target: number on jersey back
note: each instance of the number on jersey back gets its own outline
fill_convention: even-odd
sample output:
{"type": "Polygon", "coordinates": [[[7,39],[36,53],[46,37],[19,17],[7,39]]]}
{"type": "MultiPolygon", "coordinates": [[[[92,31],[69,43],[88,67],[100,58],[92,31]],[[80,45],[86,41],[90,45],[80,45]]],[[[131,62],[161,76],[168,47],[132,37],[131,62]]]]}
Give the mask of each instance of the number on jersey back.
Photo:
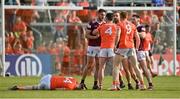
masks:
{"type": "Polygon", "coordinates": [[[71,77],[66,77],[64,81],[64,83],[72,83],[72,82],[71,79],[70,81],[71,77]]]}
{"type": "Polygon", "coordinates": [[[126,23],[126,27],[125,25],[127,32],[127,34],[130,34],[132,30],[132,29],[131,25],[128,23],[126,23]]]}
{"type": "Polygon", "coordinates": [[[108,27],[108,29],[104,32],[107,34],[111,35],[112,33],[112,27],[108,27]]]}

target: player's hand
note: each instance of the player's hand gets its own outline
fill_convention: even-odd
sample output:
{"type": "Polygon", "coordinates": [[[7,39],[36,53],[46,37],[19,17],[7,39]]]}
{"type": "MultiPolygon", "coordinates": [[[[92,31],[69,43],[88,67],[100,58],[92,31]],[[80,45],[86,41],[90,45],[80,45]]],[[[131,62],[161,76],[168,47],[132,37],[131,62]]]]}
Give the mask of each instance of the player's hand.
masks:
{"type": "Polygon", "coordinates": [[[118,50],[116,49],[118,48],[114,47],[114,53],[118,50]]]}
{"type": "Polygon", "coordinates": [[[138,49],[135,49],[136,53],[138,53],[138,49]]]}
{"type": "Polygon", "coordinates": [[[97,39],[99,37],[98,33],[97,35],[93,36],[93,39],[97,39]]]}

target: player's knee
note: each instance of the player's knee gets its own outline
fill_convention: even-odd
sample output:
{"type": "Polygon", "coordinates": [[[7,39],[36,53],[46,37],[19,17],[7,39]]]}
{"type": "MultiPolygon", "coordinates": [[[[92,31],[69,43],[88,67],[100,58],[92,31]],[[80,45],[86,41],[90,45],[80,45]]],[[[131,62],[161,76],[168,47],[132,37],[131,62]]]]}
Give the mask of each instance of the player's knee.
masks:
{"type": "Polygon", "coordinates": [[[93,68],[91,67],[93,66],[89,65],[87,67],[88,70],[91,70],[93,68]]]}
{"type": "Polygon", "coordinates": [[[95,64],[92,62],[88,62],[87,65],[89,67],[91,67],[95,64]]]}

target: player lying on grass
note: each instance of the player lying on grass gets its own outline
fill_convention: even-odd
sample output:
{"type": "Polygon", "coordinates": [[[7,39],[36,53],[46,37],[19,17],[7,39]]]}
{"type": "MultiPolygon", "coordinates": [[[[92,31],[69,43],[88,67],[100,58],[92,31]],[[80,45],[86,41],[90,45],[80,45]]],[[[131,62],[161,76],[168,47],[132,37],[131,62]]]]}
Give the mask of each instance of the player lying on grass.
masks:
{"type": "Polygon", "coordinates": [[[79,85],[76,79],[72,77],[66,77],[62,76],[52,75],[48,74],[50,75],[45,75],[45,76],[41,78],[40,83],[38,85],[22,86],[14,86],[11,88],[9,89],[12,90],[50,90],[61,89],[65,90],[63,89],[70,90],[76,90],[80,89],[79,86],[79,85]]]}

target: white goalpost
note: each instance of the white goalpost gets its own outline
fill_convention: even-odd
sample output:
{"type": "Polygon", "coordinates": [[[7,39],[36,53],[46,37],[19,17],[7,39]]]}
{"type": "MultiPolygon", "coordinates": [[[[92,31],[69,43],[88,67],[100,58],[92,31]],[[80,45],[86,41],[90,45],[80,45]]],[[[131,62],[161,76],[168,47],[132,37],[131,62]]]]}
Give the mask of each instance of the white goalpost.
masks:
{"type": "Polygon", "coordinates": [[[3,73],[4,78],[5,76],[5,16],[4,3],[6,1],[2,0],[1,4],[2,10],[2,62],[3,72],[2,70],[3,73]]]}
{"type": "Polygon", "coordinates": [[[121,7],[117,6],[111,7],[106,6],[96,7],[96,8],[94,7],[90,8],[92,7],[87,8],[89,7],[83,8],[85,7],[76,6],[70,7],[72,6],[60,6],[62,7],[54,6],[35,6],[21,5],[23,6],[15,5],[6,5],[4,4],[5,0],[2,0],[2,28],[2,32],[3,48],[2,58],[3,70],[3,76],[5,76],[5,9],[34,9],[38,10],[36,9],[52,10],[75,10],[92,9],[97,9],[114,10],[119,10],[123,11],[124,10],[128,11],[135,10],[162,10],[173,11],[174,16],[173,27],[174,32],[173,33],[174,40],[173,45],[173,59],[174,71],[174,75],[176,75],[176,47],[177,49],[176,40],[177,40],[176,33],[177,32],[176,29],[176,9],[177,1],[175,0],[173,0],[173,7],[164,7],[166,6],[158,7],[130,7],[132,6],[128,7],[121,7]]]}
{"type": "Polygon", "coordinates": [[[173,12],[174,16],[174,23],[173,21],[174,25],[173,23],[174,30],[173,28],[174,32],[173,34],[174,36],[174,40],[173,45],[174,43],[173,48],[174,48],[173,51],[174,52],[173,55],[173,59],[174,71],[174,75],[176,75],[176,62],[177,54],[176,56],[177,50],[177,41],[176,43],[177,39],[177,28],[176,21],[177,17],[176,19],[176,13],[177,1],[175,0],[173,0],[173,10],[174,14],[173,12]]]}

